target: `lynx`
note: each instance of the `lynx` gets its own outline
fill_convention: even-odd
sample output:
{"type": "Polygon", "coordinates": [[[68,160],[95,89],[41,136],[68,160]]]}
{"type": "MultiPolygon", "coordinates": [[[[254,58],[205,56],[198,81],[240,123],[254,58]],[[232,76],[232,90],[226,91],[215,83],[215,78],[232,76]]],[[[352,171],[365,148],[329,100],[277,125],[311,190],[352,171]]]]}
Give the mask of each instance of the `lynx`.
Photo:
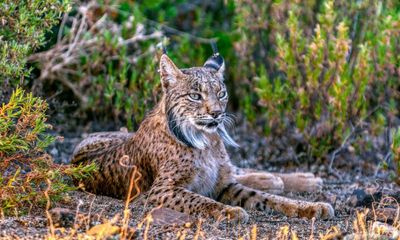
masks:
{"type": "Polygon", "coordinates": [[[158,205],[189,214],[200,214],[218,219],[228,217],[232,220],[246,222],[249,217],[245,209],[256,209],[263,211],[271,209],[292,217],[320,218],[324,219],[334,217],[334,210],[330,204],[322,202],[310,202],[292,199],[272,194],[284,191],[312,191],[321,187],[323,181],[310,173],[276,174],[234,167],[224,146],[238,146],[228,133],[226,126],[233,122],[225,111],[228,100],[228,95],[223,76],[225,68],[224,60],[218,53],[214,53],[202,67],[194,67],[180,70],[166,54],[161,55],[159,72],[161,76],[162,94],[161,100],[145,118],[135,133],[121,132],[105,132],[91,134],[75,148],[72,159],[72,164],[87,164],[95,161],[99,169],[93,177],[84,181],[85,189],[94,193],[120,198],[126,197],[133,168],[128,166],[135,166],[141,175],[138,183],[141,192],[147,194],[148,201],[154,205],[158,205]],[[123,158],[125,164],[120,164],[123,158]]]}

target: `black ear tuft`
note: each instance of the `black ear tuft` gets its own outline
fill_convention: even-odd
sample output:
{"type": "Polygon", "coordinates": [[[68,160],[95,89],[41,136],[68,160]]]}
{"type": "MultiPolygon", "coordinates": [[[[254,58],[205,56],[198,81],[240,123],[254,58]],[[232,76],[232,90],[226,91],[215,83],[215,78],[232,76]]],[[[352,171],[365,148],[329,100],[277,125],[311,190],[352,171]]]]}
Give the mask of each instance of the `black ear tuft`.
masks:
{"type": "Polygon", "coordinates": [[[212,40],[211,45],[213,52],[213,54],[215,54],[219,52],[215,41],[213,41],[212,40]]]}
{"type": "Polygon", "coordinates": [[[219,53],[215,53],[205,62],[204,67],[209,68],[215,69],[216,71],[220,70],[220,69],[224,64],[224,60],[222,56],[221,57],[219,53]]]}
{"type": "Polygon", "coordinates": [[[215,69],[217,72],[219,71],[223,72],[224,70],[224,61],[223,57],[219,54],[217,46],[215,42],[214,41],[210,43],[213,51],[213,55],[209,58],[207,60],[204,65],[204,67],[215,69]]]}

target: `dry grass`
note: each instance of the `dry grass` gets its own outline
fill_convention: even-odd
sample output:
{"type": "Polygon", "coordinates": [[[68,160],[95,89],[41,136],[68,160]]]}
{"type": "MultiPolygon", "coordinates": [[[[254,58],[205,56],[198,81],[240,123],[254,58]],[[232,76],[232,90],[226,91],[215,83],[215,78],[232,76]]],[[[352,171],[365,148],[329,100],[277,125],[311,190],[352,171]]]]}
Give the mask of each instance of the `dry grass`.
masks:
{"type": "MultiPolygon", "coordinates": [[[[129,225],[130,219],[120,218],[120,213],[111,218],[104,218],[101,223],[91,226],[87,220],[91,217],[88,215],[82,218],[77,210],[76,219],[80,219],[70,228],[58,227],[54,225],[51,215],[47,213],[48,224],[47,229],[48,233],[43,237],[47,239],[105,239],[109,238],[116,239],[156,239],[160,238],[175,239],[225,239],[227,238],[209,233],[214,230],[209,228],[209,226],[203,227],[203,223],[208,220],[201,219],[194,225],[190,223],[180,226],[173,225],[167,226],[153,226],[154,219],[151,214],[147,214],[143,219],[133,226],[129,225]]],[[[275,232],[265,233],[261,226],[257,225],[246,225],[242,226],[234,224],[226,224],[226,232],[233,232],[239,229],[240,233],[230,239],[250,240],[261,239],[276,239],[283,240],[308,239],[312,240],[317,239],[325,240],[334,239],[357,239],[361,240],[376,239],[399,239],[400,235],[399,217],[391,224],[371,220],[367,220],[368,210],[357,212],[353,222],[353,233],[343,232],[339,226],[332,226],[324,231],[314,232],[307,236],[302,235],[297,232],[295,225],[285,225],[278,228],[275,232]]],[[[1,239],[25,239],[25,237],[19,238],[15,236],[0,236],[1,239]]],[[[130,216],[130,209],[124,209],[129,213],[126,215],[130,216]]]]}
{"type": "MultiPolygon", "coordinates": [[[[76,203],[74,224],[70,227],[59,226],[49,213],[50,204],[47,204],[46,212],[47,226],[45,226],[47,233],[36,238],[57,239],[238,239],[242,240],[269,239],[289,240],[300,239],[319,239],[323,240],[336,239],[356,239],[360,240],[379,239],[400,239],[400,206],[396,210],[396,217],[389,222],[384,221],[378,213],[378,209],[388,205],[388,199],[383,199],[374,209],[363,209],[348,217],[349,223],[349,228],[344,227],[337,221],[322,222],[318,220],[307,221],[299,219],[295,221],[279,221],[283,224],[277,224],[271,219],[267,219],[268,225],[263,224],[261,220],[250,211],[250,215],[257,220],[247,224],[236,224],[226,221],[221,223],[211,222],[207,219],[201,219],[181,224],[174,223],[161,225],[157,224],[157,219],[153,217],[151,209],[139,209],[136,200],[131,203],[132,198],[128,198],[123,202],[118,202],[122,208],[110,215],[102,211],[92,212],[92,208],[99,208],[99,205],[94,204],[95,199],[101,197],[90,194],[89,196],[92,200],[85,203],[89,207],[89,212],[82,211],[82,203],[76,203]],[[307,233],[301,232],[305,228],[312,230],[307,233]],[[139,219],[137,211],[143,213],[139,219]],[[323,226],[317,226],[323,222],[323,226]]],[[[139,176],[132,173],[130,189],[136,188],[135,181],[139,176]]],[[[0,239],[24,239],[27,237],[9,236],[2,236],[0,230],[0,239]]],[[[112,198],[106,198],[102,203],[110,201],[110,205],[115,205],[112,198]]],[[[82,199],[82,192],[76,199],[82,199]]]]}
{"type": "MultiPolygon", "coordinates": [[[[147,207],[146,200],[143,196],[139,197],[140,191],[138,181],[141,177],[135,166],[128,165],[127,156],[123,156],[119,161],[121,165],[132,169],[132,174],[130,180],[129,193],[125,201],[120,201],[110,198],[98,196],[90,193],[74,192],[75,196],[71,206],[66,206],[74,216],[70,226],[60,225],[59,219],[55,219],[51,213],[51,209],[55,203],[50,201],[49,192],[52,187],[51,181],[47,180],[47,188],[43,193],[47,200],[43,228],[44,234],[32,237],[36,239],[108,239],[215,239],[238,239],[242,240],[269,239],[289,240],[302,239],[319,239],[323,240],[336,239],[357,239],[361,240],[374,239],[400,239],[400,206],[395,199],[388,197],[373,205],[372,209],[362,209],[351,215],[341,216],[334,220],[325,222],[313,219],[309,221],[298,219],[294,221],[282,217],[277,219],[265,213],[259,214],[249,211],[252,219],[249,224],[235,224],[226,219],[220,221],[212,222],[207,219],[193,219],[176,221],[179,217],[168,217],[160,221],[160,214],[153,215],[155,210],[163,210],[162,205],[152,209],[147,207]],[[394,216],[382,216],[382,209],[392,208],[392,210],[396,209],[394,216]],[[112,206],[116,207],[116,211],[110,210],[112,206]],[[343,225],[348,220],[348,227],[343,225]],[[85,194],[88,199],[84,200],[85,194]],[[100,203],[94,202],[98,199],[100,203]]],[[[31,234],[17,235],[5,235],[0,220],[0,239],[19,239],[32,238],[31,234]]],[[[21,233],[27,228],[17,220],[21,233]]],[[[164,211],[166,215],[175,213],[164,211]]],[[[324,191],[329,192],[326,188],[324,191]]]]}

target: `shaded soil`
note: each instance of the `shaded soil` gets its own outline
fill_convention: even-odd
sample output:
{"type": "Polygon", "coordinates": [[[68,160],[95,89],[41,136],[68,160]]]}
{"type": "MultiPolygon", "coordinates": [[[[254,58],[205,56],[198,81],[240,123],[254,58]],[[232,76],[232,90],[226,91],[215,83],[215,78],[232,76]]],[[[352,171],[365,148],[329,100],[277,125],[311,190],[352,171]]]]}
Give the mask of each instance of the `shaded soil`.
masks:
{"type": "MultiPolygon", "coordinates": [[[[311,201],[323,201],[331,203],[335,209],[335,218],[325,221],[319,220],[315,221],[295,218],[288,218],[278,213],[270,211],[266,212],[250,211],[250,222],[245,224],[237,224],[226,221],[219,223],[209,219],[195,218],[190,226],[171,224],[164,224],[160,225],[150,224],[146,231],[146,224],[139,228],[140,223],[143,222],[150,209],[143,204],[144,199],[140,199],[130,204],[129,208],[132,213],[129,222],[130,230],[135,231],[134,237],[140,239],[146,236],[157,239],[174,239],[185,234],[187,239],[192,239],[196,234],[204,239],[236,239],[240,237],[250,238],[251,232],[255,225],[258,239],[272,239],[278,236],[282,227],[288,226],[290,230],[296,232],[300,239],[307,239],[311,236],[317,237],[321,234],[325,234],[331,227],[335,226],[339,229],[343,236],[354,232],[353,225],[357,210],[361,210],[364,206],[354,207],[354,193],[361,189],[373,189],[388,193],[400,192],[400,188],[388,181],[387,174],[378,172],[375,164],[368,163],[341,156],[337,160],[340,167],[334,177],[326,173],[326,164],[318,163],[308,164],[304,162],[299,162],[291,149],[281,149],[249,128],[247,124],[242,122],[235,130],[234,136],[243,148],[237,149],[229,149],[234,163],[243,167],[250,167],[272,171],[287,172],[310,171],[324,179],[324,186],[322,191],[313,193],[289,193],[283,194],[289,197],[311,201]],[[350,161],[352,164],[343,164],[350,161]]],[[[107,222],[114,218],[116,225],[120,225],[125,205],[124,201],[111,198],[78,191],[68,193],[63,201],[52,207],[58,207],[65,208],[90,218],[83,220],[75,220],[75,224],[69,227],[56,229],[54,234],[62,236],[88,237],[87,230],[96,225],[107,222]],[[118,214],[119,220],[115,219],[118,214]]],[[[42,239],[49,235],[48,218],[43,210],[33,210],[28,216],[0,219],[0,239],[13,239],[17,238],[30,239],[42,239]]],[[[65,137],[63,142],[56,142],[49,148],[49,152],[54,158],[57,163],[68,163],[74,147],[86,134],[75,134],[79,132],[91,132],[92,127],[87,127],[68,133],[65,137]]],[[[112,126],[101,129],[115,130],[112,126]]]]}

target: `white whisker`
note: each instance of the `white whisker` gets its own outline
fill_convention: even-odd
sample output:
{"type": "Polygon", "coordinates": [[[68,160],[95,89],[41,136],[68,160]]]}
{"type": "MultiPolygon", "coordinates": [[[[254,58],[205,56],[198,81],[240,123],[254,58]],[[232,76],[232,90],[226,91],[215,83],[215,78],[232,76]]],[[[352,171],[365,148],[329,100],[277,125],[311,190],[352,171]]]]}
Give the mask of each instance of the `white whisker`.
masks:
{"type": "Polygon", "coordinates": [[[172,113],[172,117],[169,120],[171,124],[172,128],[170,129],[172,133],[177,134],[176,136],[180,141],[185,142],[198,149],[204,149],[209,146],[210,146],[211,142],[206,133],[212,133],[214,132],[220,136],[225,145],[229,145],[234,147],[238,147],[238,144],[233,140],[225,129],[225,124],[229,127],[234,125],[233,115],[228,114],[224,114],[220,119],[215,119],[205,115],[197,116],[192,118],[177,116],[172,113]],[[205,122],[210,121],[218,121],[218,124],[215,130],[206,126],[202,126],[196,125],[196,121],[201,121],[205,122]],[[181,134],[181,137],[177,136],[181,134]]]}

